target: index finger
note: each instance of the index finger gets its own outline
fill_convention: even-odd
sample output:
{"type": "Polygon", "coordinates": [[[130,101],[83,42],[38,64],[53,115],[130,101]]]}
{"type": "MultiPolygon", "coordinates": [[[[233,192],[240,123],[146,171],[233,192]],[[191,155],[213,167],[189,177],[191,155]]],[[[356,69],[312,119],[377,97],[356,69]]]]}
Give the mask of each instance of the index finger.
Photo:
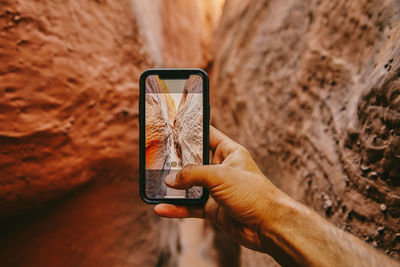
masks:
{"type": "Polygon", "coordinates": [[[163,204],[159,204],[154,207],[154,212],[158,215],[163,217],[172,218],[186,218],[190,217],[195,218],[205,218],[204,206],[180,206],[171,204],[161,203],[163,204]]]}
{"type": "Polygon", "coordinates": [[[228,137],[218,130],[212,126],[210,124],[210,148],[214,150],[224,139],[229,139],[229,137],[228,137]]]}
{"type": "Polygon", "coordinates": [[[210,149],[211,147],[214,151],[221,143],[225,142],[231,146],[239,147],[240,145],[224,134],[220,131],[218,130],[214,127],[210,125],[210,149]]]}

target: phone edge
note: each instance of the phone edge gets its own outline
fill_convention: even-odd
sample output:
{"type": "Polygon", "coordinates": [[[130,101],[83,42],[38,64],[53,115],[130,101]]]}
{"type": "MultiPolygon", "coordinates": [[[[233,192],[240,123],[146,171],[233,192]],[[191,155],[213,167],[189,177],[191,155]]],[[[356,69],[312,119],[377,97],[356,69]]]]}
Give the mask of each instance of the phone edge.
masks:
{"type": "Polygon", "coordinates": [[[144,107],[145,101],[145,81],[148,75],[157,75],[161,72],[172,74],[179,72],[185,71],[191,74],[200,74],[203,80],[203,147],[204,145],[203,154],[203,165],[209,165],[209,137],[210,115],[209,92],[209,79],[208,75],[204,70],[197,68],[176,69],[160,68],[155,68],[153,69],[148,69],[141,74],[139,81],[139,194],[143,202],[154,205],[154,204],[165,203],[181,205],[195,205],[204,204],[207,200],[209,196],[209,192],[208,189],[203,187],[203,194],[201,198],[197,199],[149,199],[145,193],[145,111],[144,107]]]}

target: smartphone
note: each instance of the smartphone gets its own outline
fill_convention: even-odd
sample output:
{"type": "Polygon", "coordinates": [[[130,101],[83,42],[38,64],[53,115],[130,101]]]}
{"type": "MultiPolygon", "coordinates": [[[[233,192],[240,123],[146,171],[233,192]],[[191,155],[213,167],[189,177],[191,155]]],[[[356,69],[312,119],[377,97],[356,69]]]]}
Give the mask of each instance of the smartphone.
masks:
{"type": "Polygon", "coordinates": [[[151,69],[144,72],[140,78],[139,116],[140,166],[140,194],[143,201],[150,204],[167,203],[187,205],[204,203],[208,197],[208,192],[206,188],[195,186],[186,190],[177,190],[166,186],[164,181],[167,176],[174,178],[182,167],[188,164],[209,164],[209,81],[207,73],[199,69],[151,69]]]}

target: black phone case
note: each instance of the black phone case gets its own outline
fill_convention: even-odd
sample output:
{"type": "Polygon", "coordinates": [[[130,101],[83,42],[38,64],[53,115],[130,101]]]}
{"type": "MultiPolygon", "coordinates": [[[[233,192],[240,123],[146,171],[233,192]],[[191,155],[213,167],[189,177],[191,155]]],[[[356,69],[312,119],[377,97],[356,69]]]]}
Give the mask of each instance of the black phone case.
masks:
{"type": "Polygon", "coordinates": [[[209,193],[207,189],[203,187],[203,194],[201,198],[197,199],[151,199],[146,196],[145,189],[145,113],[145,82],[148,75],[159,75],[161,79],[182,79],[187,78],[191,75],[200,75],[203,80],[203,156],[203,165],[209,165],[209,122],[210,118],[209,97],[209,79],[207,73],[200,69],[149,69],[142,73],[139,83],[140,87],[139,106],[139,148],[140,186],[140,196],[144,202],[150,204],[167,203],[181,205],[203,204],[208,199],[209,193]]]}

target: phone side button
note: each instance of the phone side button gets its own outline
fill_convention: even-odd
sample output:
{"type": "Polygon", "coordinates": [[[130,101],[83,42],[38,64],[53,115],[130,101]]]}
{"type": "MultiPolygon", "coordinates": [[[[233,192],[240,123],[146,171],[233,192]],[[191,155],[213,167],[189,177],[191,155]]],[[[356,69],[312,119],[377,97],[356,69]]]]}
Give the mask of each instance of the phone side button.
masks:
{"type": "Polygon", "coordinates": [[[141,105],[139,100],[138,109],[138,119],[140,125],[140,115],[141,105]]]}

